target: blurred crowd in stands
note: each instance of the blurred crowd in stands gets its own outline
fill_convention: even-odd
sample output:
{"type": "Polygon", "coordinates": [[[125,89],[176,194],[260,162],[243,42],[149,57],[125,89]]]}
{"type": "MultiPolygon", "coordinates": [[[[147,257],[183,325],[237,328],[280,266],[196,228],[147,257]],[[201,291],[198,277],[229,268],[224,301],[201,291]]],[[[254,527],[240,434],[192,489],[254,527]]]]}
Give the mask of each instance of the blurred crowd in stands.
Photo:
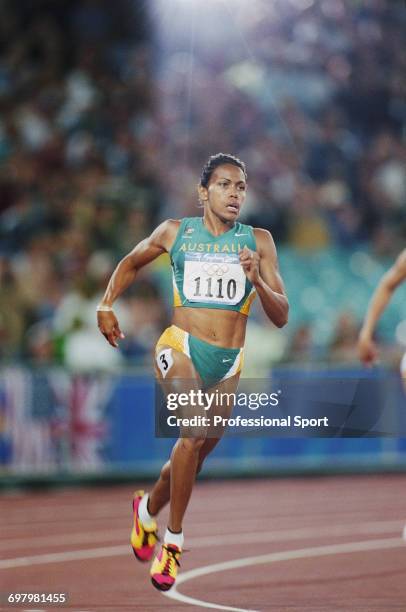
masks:
{"type": "MultiPolygon", "coordinates": [[[[116,262],[164,218],[199,214],[196,189],[200,171],[208,156],[219,151],[234,153],[248,164],[249,190],[243,221],[270,229],[279,248],[293,250],[305,260],[309,253],[337,249],[348,254],[365,249],[373,260],[390,262],[406,241],[406,46],[406,9],[402,0],[238,0],[234,3],[184,2],[180,0],[152,0],[144,3],[125,0],[0,1],[0,359],[6,362],[18,360],[38,365],[61,364],[80,370],[149,364],[153,345],[170,315],[171,291],[166,257],[149,267],[116,307],[126,338],[120,351],[113,351],[97,331],[94,311],[116,262]]],[[[321,351],[306,320],[281,333],[268,329],[273,352],[255,352],[267,366],[272,361],[306,359],[355,359],[354,344],[360,320],[352,320],[350,310],[336,315],[321,351]]],[[[263,335],[264,321],[257,309],[252,326],[253,346],[263,335]]]]}

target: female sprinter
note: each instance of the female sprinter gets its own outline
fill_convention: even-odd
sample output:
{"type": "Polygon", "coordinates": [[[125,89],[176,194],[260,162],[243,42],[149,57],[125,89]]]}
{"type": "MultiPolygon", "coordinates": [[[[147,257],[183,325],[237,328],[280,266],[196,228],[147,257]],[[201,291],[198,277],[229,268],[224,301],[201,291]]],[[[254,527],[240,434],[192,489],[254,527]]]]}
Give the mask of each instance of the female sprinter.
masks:
{"type": "MultiPolygon", "coordinates": [[[[279,328],[287,323],[289,307],[282,280],[279,274],[275,245],[270,232],[238,223],[239,213],[246,197],[247,175],[244,163],[234,156],[221,153],[210,157],[202,172],[198,193],[204,208],[203,216],[165,221],[120,261],[111,278],[97,313],[99,330],[114,348],[123,336],[112,307],[117,297],[135,280],[138,270],[165,252],[170,255],[173,274],[174,312],[172,325],[164,331],[156,346],[155,359],[156,376],[167,391],[179,392],[180,381],[190,380],[195,389],[207,389],[215,385],[219,392],[236,393],[243,359],[243,349],[247,320],[251,303],[257,293],[267,316],[279,328]]],[[[134,524],[131,535],[131,545],[138,560],[147,561],[152,558],[157,540],[155,517],[166,503],[170,503],[169,521],[162,545],[151,566],[151,581],[158,590],[168,591],[175,582],[184,540],[182,523],[196,477],[205,459],[219,441],[219,437],[209,437],[202,431],[190,437],[181,434],[149,495],[140,491],[135,494],[133,502],[134,524]]],[[[232,405],[225,408],[230,414],[232,405]]]]}

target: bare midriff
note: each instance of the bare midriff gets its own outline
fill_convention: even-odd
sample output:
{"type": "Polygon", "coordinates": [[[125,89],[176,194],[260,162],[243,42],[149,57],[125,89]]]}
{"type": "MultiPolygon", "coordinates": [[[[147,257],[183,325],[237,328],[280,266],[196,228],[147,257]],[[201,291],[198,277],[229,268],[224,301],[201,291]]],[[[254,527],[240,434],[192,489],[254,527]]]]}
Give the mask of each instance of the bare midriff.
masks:
{"type": "Polygon", "coordinates": [[[247,320],[247,316],[235,311],[216,309],[203,308],[175,307],[173,319],[172,323],[185,331],[198,338],[213,345],[226,348],[241,348],[244,344],[247,320]]]}

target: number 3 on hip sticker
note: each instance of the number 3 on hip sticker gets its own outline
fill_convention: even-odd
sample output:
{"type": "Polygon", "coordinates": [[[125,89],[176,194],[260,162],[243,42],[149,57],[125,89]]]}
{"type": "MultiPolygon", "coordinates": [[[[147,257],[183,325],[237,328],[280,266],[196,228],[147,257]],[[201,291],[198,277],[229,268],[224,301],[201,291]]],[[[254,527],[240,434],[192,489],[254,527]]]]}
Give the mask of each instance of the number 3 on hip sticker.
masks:
{"type": "Polygon", "coordinates": [[[161,350],[157,356],[157,363],[163,377],[164,379],[168,372],[174,363],[172,355],[172,349],[170,348],[161,350]]]}

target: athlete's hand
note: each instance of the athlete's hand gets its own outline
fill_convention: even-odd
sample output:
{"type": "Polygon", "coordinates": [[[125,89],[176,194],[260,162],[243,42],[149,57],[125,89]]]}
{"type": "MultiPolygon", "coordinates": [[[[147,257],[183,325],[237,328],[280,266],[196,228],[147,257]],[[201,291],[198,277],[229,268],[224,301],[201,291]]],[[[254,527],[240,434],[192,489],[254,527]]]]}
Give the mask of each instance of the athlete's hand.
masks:
{"type": "Polygon", "coordinates": [[[240,262],[246,276],[249,281],[253,284],[260,280],[259,267],[260,257],[256,251],[251,250],[245,246],[242,250],[239,255],[240,262]]]}
{"type": "Polygon", "coordinates": [[[377,359],[378,355],[377,347],[373,340],[369,337],[365,336],[361,333],[359,337],[357,345],[358,353],[360,359],[364,364],[369,366],[374,364],[377,359]]]}
{"type": "Polygon", "coordinates": [[[97,315],[98,325],[100,331],[105,337],[110,344],[114,347],[118,347],[117,341],[120,339],[124,339],[125,337],[121,330],[117,319],[113,311],[97,311],[97,315]]]}

